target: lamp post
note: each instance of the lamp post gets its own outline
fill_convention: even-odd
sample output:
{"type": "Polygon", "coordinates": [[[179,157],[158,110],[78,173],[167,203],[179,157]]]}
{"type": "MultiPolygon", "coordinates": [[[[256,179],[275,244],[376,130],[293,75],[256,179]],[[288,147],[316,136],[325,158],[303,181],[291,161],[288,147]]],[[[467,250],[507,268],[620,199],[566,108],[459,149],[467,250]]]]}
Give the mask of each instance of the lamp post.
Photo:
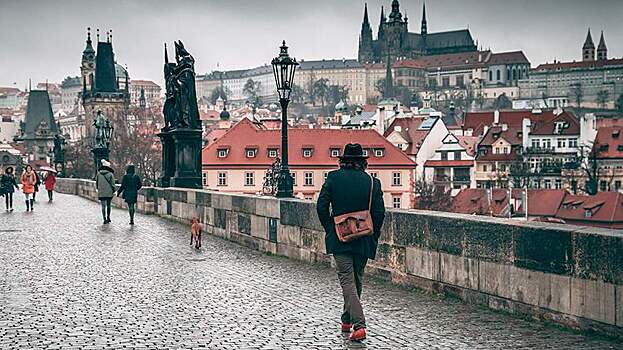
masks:
{"type": "Polygon", "coordinates": [[[288,55],[288,49],[284,40],[280,49],[279,57],[274,58],[271,62],[282,112],[282,123],[281,128],[282,132],[281,159],[281,167],[278,179],[278,187],[276,196],[280,198],[289,198],[293,197],[293,180],[289,169],[288,160],[288,125],[287,110],[290,99],[290,95],[292,88],[293,80],[296,68],[299,65],[296,60],[288,55]]]}

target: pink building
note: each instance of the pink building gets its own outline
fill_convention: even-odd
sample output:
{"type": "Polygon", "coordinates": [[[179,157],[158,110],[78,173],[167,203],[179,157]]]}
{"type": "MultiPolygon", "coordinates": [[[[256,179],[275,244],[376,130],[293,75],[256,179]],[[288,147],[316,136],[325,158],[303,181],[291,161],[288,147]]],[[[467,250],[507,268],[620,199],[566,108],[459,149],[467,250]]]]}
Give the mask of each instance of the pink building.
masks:
{"type": "MultiPolygon", "coordinates": [[[[369,156],[368,172],[374,176],[379,178],[383,186],[384,198],[386,206],[400,208],[413,208],[414,180],[416,163],[374,130],[318,129],[308,129],[294,128],[289,130],[289,161],[294,180],[294,191],[296,197],[312,200],[316,199],[327,173],[338,168],[338,158],[345,144],[352,142],[360,142],[369,156]]],[[[245,118],[234,126],[221,137],[202,150],[203,184],[205,188],[227,192],[254,194],[261,194],[265,175],[280,153],[281,131],[264,127],[261,123],[257,123],[245,118]]]]}

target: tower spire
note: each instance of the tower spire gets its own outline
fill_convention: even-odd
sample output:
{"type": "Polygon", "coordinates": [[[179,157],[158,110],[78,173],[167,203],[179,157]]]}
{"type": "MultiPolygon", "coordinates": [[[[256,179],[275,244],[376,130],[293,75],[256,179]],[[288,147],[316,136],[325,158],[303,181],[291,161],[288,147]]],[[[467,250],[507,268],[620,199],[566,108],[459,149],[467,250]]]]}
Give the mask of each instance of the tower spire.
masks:
{"type": "Polygon", "coordinates": [[[385,82],[385,87],[383,97],[386,99],[393,97],[393,78],[391,68],[391,63],[390,50],[388,46],[387,51],[386,73],[385,82]]]}
{"type": "Polygon", "coordinates": [[[583,61],[594,61],[595,59],[595,47],[592,38],[590,30],[590,26],[588,29],[587,36],[582,48],[583,56],[583,61]]]}
{"type": "Polygon", "coordinates": [[[164,58],[165,64],[168,64],[169,63],[168,58],[168,52],[166,43],[164,43],[164,58]]]}
{"type": "Polygon", "coordinates": [[[385,35],[385,29],[384,27],[386,22],[386,18],[384,12],[384,8],[385,7],[381,6],[381,10],[380,19],[378,30],[378,38],[381,42],[382,41],[385,35]]]}
{"type": "Polygon", "coordinates": [[[607,49],[603,33],[603,29],[601,32],[600,40],[597,49],[597,60],[607,60],[607,49]]]}
{"type": "Polygon", "coordinates": [[[427,26],[426,13],[425,0],[423,3],[423,9],[421,25],[421,34],[422,36],[426,36],[427,34],[427,26]]]}

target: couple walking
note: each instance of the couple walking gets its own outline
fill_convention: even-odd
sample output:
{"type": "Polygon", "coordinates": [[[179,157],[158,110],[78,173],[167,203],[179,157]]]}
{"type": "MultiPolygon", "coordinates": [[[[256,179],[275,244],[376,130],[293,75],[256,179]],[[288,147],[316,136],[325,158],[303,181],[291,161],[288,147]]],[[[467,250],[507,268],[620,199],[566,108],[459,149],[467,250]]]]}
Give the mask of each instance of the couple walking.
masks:
{"type": "Polygon", "coordinates": [[[134,225],[135,206],[137,201],[138,190],[142,187],[142,183],[140,177],[135,174],[135,166],[130,164],[127,168],[121,182],[121,186],[117,189],[114,175],[114,171],[111,166],[111,163],[106,160],[102,160],[96,178],[96,187],[101,206],[102,215],[104,224],[110,223],[111,204],[114,194],[123,198],[127,204],[130,217],[130,225],[134,225]]]}
{"type": "Polygon", "coordinates": [[[367,159],[360,144],[347,144],[339,161],[339,169],[329,173],[322,188],[317,203],[317,213],[326,233],[325,238],[326,251],[334,257],[338,277],[343,294],[344,304],[341,319],[341,329],[343,333],[351,332],[349,339],[353,341],[360,341],[366,338],[366,322],[360,299],[362,292],[362,279],[367,260],[375,258],[380,232],[385,216],[385,211],[380,181],[365,172],[367,165],[367,159]]]}

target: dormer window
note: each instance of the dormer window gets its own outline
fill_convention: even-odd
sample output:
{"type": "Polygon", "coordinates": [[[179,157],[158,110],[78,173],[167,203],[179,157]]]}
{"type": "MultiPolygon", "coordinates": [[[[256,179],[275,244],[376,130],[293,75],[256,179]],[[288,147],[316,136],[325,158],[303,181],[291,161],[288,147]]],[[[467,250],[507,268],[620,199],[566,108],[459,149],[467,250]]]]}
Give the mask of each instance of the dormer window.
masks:
{"type": "Polygon", "coordinates": [[[383,157],[384,155],[384,149],[376,149],[374,153],[375,153],[375,157],[383,157]]]}
{"type": "Polygon", "coordinates": [[[366,157],[370,154],[369,153],[367,149],[364,149],[363,152],[363,156],[366,157]]]}
{"type": "Polygon", "coordinates": [[[278,150],[275,148],[270,148],[272,149],[268,149],[268,157],[271,158],[276,158],[278,155],[278,150]]]}
{"type": "Polygon", "coordinates": [[[585,212],[585,217],[588,218],[592,217],[592,211],[590,209],[586,209],[585,212]]]}
{"type": "Polygon", "coordinates": [[[340,153],[339,149],[335,148],[334,148],[330,150],[331,154],[330,152],[331,157],[335,158],[339,157],[340,153]]]}
{"type": "Polygon", "coordinates": [[[312,156],[313,150],[310,148],[303,148],[303,156],[306,158],[310,158],[312,156]]]}
{"type": "Polygon", "coordinates": [[[249,158],[254,158],[256,156],[257,150],[258,149],[252,148],[248,148],[244,151],[246,152],[246,157],[249,158]]]}
{"type": "Polygon", "coordinates": [[[217,152],[217,154],[219,158],[223,158],[227,157],[228,153],[229,150],[227,149],[218,149],[217,152]]]}

